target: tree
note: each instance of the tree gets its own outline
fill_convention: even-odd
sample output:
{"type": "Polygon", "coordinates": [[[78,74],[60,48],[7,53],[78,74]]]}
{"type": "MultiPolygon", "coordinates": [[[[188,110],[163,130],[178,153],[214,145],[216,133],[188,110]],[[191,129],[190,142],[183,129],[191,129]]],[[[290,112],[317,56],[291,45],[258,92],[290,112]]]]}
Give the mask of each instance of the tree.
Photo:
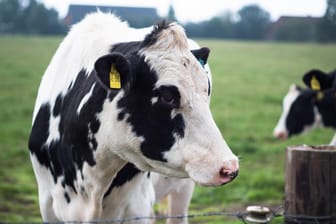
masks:
{"type": "Polygon", "coordinates": [[[169,11],[168,10],[167,20],[170,21],[177,21],[175,14],[175,11],[172,4],[170,4],[169,11]]]}
{"type": "Polygon", "coordinates": [[[65,33],[66,28],[60,21],[58,17],[58,13],[53,9],[46,9],[43,4],[34,0],[23,1],[21,0],[0,0],[0,33],[17,33],[40,34],[61,34],[65,33]]]}
{"type": "Polygon", "coordinates": [[[234,30],[235,26],[234,21],[233,23],[232,13],[228,11],[220,15],[214,17],[209,20],[199,23],[188,23],[184,26],[188,36],[197,37],[218,38],[234,38],[235,36],[234,30]]]}
{"type": "Polygon", "coordinates": [[[248,5],[239,10],[238,13],[240,19],[238,22],[236,27],[237,37],[243,39],[254,39],[252,40],[260,39],[264,38],[265,33],[271,22],[269,13],[261,8],[257,5],[248,5]]]}
{"type": "Polygon", "coordinates": [[[316,26],[319,20],[315,18],[309,17],[282,17],[278,23],[277,29],[276,29],[271,38],[276,40],[287,41],[301,41],[299,42],[308,41],[316,41],[317,37],[316,26]]]}
{"type": "Polygon", "coordinates": [[[60,22],[58,18],[58,13],[53,9],[46,9],[44,5],[40,3],[35,0],[30,0],[28,6],[23,9],[20,25],[21,23],[21,30],[26,33],[45,34],[57,34],[65,32],[65,27],[60,22]]]}
{"type": "Polygon", "coordinates": [[[327,0],[327,7],[326,12],[324,17],[331,22],[334,22],[332,23],[336,24],[336,0],[327,0]]]}
{"type": "Polygon", "coordinates": [[[16,25],[18,16],[19,18],[20,10],[20,4],[18,0],[0,0],[0,33],[7,32],[13,32],[17,24],[16,25]]]}
{"type": "Polygon", "coordinates": [[[336,0],[327,0],[327,6],[325,14],[322,19],[318,26],[318,30],[319,38],[320,41],[325,42],[336,41],[336,0]]]}

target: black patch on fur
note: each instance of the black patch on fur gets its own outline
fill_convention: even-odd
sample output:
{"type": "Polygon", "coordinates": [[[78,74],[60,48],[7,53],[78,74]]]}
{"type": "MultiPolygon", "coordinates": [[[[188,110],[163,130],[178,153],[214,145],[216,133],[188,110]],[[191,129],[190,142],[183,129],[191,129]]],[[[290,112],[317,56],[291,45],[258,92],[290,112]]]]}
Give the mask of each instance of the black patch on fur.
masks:
{"type": "Polygon", "coordinates": [[[336,128],[336,97],[332,89],[330,89],[323,92],[324,96],[321,100],[316,101],[317,108],[321,115],[323,124],[327,127],[329,127],[336,128]]]}
{"type": "Polygon", "coordinates": [[[113,180],[111,184],[108,189],[104,195],[104,198],[108,196],[115,187],[119,187],[123,185],[127,182],[134,178],[137,174],[141,173],[142,172],[133,165],[134,164],[128,163],[117,173],[117,174],[115,178],[113,180]]]}
{"type": "Polygon", "coordinates": [[[103,108],[103,102],[107,97],[107,93],[101,86],[97,84],[93,74],[87,75],[83,69],[78,75],[74,83],[72,83],[67,92],[63,97],[59,94],[53,107],[48,104],[42,105],[35,119],[30,137],[29,146],[31,153],[36,155],[39,162],[48,168],[52,174],[55,182],[59,176],[64,176],[63,187],[70,186],[77,193],[74,183],[76,179],[77,170],[82,171],[84,162],[93,167],[96,163],[93,154],[93,150],[97,149],[97,142],[93,135],[98,132],[101,123],[96,119],[96,114],[101,112],[103,108]],[[60,139],[52,141],[49,145],[46,144],[49,134],[49,120],[51,116],[57,116],[60,115],[59,131],[60,139]],[[81,109],[79,114],[77,114],[77,109],[83,98],[91,89],[94,84],[92,95],[81,109]],[[53,111],[52,115],[49,111],[53,111]]]}
{"type": "Polygon", "coordinates": [[[64,196],[65,198],[67,203],[69,204],[71,201],[69,194],[66,192],[65,191],[64,196]]]}
{"type": "Polygon", "coordinates": [[[55,104],[53,110],[53,116],[55,117],[59,115],[60,113],[61,108],[62,104],[63,98],[61,95],[57,95],[59,96],[56,98],[55,104]]]}
{"type": "Polygon", "coordinates": [[[303,132],[305,126],[310,125],[314,122],[315,118],[313,106],[314,106],[314,91],[310,90],[303,90],[299,95],[295,101],[293,103],[290,108],[290,110],[286,119],[286,126],[288,130],[289,134],[289,136],[303,132]]]}
{"type": "Polygon", "coordinates": [[[210,96],[211,92],[211,85],[210,80],[207,76],[208,86],[208,96],[210,96]]]}
{"type": "Polygon", "coordinates": [[[152,32],[147,35],[146,36],[143,42],[141,47],[147,47],[153,45],[157,40],[161,31],[168,28],[168,27],[172,24],[166,21],[167,20],[162,20],[162,21],[156,24],[153,29],[152,32]]]}
{"type": "Polygon", "coordinates": [[[30,136],[28,146],[32,154],[36,154],[37,158],[41,164],[47,167],[50,167],[50,163],[49,154],[48,150],[44,150],[44,145],[48,138],[49,134],[49,129],[50,109],[50,105],[48,104],[42,104],[37,114],[34,122],[33,125],[30,136]]]}
{"type": "Polygon", "coordinates": [[[133,63],[130,64],[135,65],[133,69],[133,74],[136,74],[136,81],[132,89],[122,98],[118,101],[117,105],[121,110],[118,116],[119,121],[127,118],[126,121],[131,125],[136,135],[144,137],[144,140],[141,144],[141,152],[147,157],[155,160],[166,161],[163,157],[162,153],[169,150],[175,142],[174,133],[182,137],[183,137],[185,125],[182,115],[177,115],[173,118],[171,118],[171,111],[180,105],[180,97],[177,88],[173,86],[166,86],[155,89],[155,84],[157,80],[157,75],[149,69],[149,66],[145,63],[142,57],[137,64],[133,63]],[[173,96],[175,101],[172,107],[160,101],[160,94],[163,90],[165,91],[169,90],[173,96]],[[152,105],[152,100],[154,97],[158,97],[158,102],[152,105]]]}
{"type": "Polygon", "coordinates": [[[113,52],[116,53],[116,52],[120,53],[124,55],[130,55],[134,54],[139,51],[141,46],[142,42],[138,41],[132,41],[134,42],[129,42],[114,44],[111,49],[110,52],[113,53],[113,52]]]}

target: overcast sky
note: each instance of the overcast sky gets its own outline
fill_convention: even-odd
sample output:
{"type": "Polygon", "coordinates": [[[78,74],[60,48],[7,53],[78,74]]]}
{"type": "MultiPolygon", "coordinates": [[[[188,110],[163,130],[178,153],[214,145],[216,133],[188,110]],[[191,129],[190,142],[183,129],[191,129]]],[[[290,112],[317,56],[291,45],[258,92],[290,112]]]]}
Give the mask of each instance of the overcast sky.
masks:
{"type": "Polygon", "coordinates": [[[321,16],[324,14],[326,7],[326,0],[201,0],[125,0],[38,0],[45,3],[48,8],[53,7],[59,11],[61,17],[65,16],[70,3],[79,4],[108,5],[125,6],[133,6],[152,7],[156,8],[159,15],[162,16],[166,16],[171,3],[173,5],[177,19],[181,22],[197,22],[207,20],[228,10],[236,12],[244,6],[250,4],[257,4],[270,13],[273,20],[276,20],[280,15],[303,16],[321,16]]]}

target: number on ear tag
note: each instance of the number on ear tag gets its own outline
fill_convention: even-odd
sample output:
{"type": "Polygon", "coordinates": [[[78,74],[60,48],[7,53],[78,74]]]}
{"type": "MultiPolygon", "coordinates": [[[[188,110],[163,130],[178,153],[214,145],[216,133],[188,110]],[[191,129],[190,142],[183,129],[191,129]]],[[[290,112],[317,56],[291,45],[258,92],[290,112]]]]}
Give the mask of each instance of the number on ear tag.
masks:
{"type": "Polygon", "coordinates": [[[111,68],[109,75],[110,83],[110,88],[115,89],[120,89],[121,87],[121,83],[120,74],[117,70],[115,64],[113,64],[112,63],[111,68]]]}

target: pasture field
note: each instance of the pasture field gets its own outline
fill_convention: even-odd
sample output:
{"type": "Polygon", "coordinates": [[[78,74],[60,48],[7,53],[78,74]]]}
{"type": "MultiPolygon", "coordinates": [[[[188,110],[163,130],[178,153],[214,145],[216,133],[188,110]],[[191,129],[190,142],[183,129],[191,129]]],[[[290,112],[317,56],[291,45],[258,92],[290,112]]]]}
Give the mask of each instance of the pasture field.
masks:
{"type": "MultiPolygon", "coordinates": [[[[291,83],[302,84],[301,78],[304,72],[312,68],[318,68],[329,71],[335,68],[335,59],[336,45],[303,44],[295,43],[246,42],[211,40],[198,40],[202,46],[208,46],[211,50],[209,61],[213,75],[213,88],[211,106],[214,117],[228,144],[234,152],[240,156],[240,173],[236,180],[229,184],[222,187],[214,188],[197,187],[193,196],[190,213],[197,213],[225,211],[233,212],[238,211],[243,211],[247,205],[266,205],[273,208],[282,204],[284,196],[284,165],[285,149],[287,145],[310,144],[327,144],[333,136],[333,130],[320,129],[306,135],[294,137],[287,141],[277,141],[272,136],[272,131],[280,115],[282,99],[291,83]]],[[[32,114],[34,102],[41,77],[58,45],[63,37],[42,37],[0,36],[0,222],[40,222],[37,193],[37,187],[30,161],[27,146],[28,136],[30,131],[32,114]]],[[[226,223],[242,223],[237,219],[228,219],[227,217],[207,217],[200,219],[191,219],[190,223],[222,223],[224,218],[226,223]]],[[[280,219],[271,223],[281,223],[280,219]]]]}

